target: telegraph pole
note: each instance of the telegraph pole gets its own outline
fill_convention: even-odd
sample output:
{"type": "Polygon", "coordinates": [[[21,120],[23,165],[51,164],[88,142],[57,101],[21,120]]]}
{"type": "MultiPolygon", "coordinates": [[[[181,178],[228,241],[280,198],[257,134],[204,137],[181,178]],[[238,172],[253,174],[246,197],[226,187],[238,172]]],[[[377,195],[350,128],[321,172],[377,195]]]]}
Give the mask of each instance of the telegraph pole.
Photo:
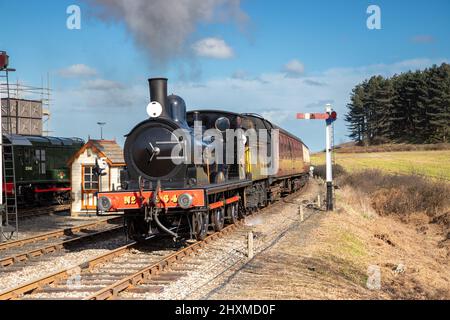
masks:
{"type": "Polygon", "coordinates": [[[103,140],[103,126],[106,125],[106,122],[97,122],[97,123],[100,127],[101,134],[101,138],[99,139],[103,140]]]}
{"type": "Polygon", "coordinates": [[[332,108],[330,104],[326,104],[326,113],[297,113],[297,119],[306,120],[326,120],[326,174],[327,192],[326,199],[327,211],[334,211],[333,198],[333,193],[334,189],[333,185],[332,164],[332,136],[333,132],[332,128],[333,122],[337,120],[337,114],[332,108]]]}

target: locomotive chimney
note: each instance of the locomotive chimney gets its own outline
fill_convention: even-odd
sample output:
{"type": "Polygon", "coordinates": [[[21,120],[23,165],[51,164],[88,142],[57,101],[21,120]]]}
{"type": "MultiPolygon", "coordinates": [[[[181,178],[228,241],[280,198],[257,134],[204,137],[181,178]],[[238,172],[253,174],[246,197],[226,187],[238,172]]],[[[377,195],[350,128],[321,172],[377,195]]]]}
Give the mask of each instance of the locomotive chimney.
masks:
{"type": "Polygon", "coordinates": [[[160,116],[161,117],[171,118],[171,115],[167,105],[167,85],[168,79],[166,78],[151,78],[150,80],[149,78],[150,98],[151,102],[157,102],[161,105],[162,109],[162,112],[160,116]]]}

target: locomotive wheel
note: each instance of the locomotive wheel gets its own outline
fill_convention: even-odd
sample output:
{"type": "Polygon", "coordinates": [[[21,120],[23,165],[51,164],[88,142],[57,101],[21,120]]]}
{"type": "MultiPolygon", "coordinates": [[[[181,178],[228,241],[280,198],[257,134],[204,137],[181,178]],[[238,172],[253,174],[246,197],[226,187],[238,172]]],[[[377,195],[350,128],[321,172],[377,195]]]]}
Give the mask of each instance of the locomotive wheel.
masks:
{"type": "Polygon", "coordinates": [[[236,204],[232,204],[227,207],[227,219],[229,223],[234,224],[238,221],[239,217],[238,211],[238,207],[236,204]]]}
{"type": "Polygon", "coordinates": [[[195,236],[197,240],[204,240],[206,237],[208,231],[209,221],[209,215],[204,213],[197,212],[192,215],[192,232],[194,236],[195,236]]]}
{"type": "Polygon", "coordinates": [[[215,209],[212,213],[214,228],[215,231],[220,231],[223,229],[225,221],[225,213],[224,208],[217,208],[219,209],[215,209]]]}

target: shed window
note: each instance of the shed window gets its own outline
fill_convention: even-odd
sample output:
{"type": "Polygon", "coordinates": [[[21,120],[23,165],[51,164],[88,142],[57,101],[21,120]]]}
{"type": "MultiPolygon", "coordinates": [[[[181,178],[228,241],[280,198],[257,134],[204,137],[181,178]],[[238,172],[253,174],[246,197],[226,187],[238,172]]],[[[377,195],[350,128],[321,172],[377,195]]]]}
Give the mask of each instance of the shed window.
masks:
{"type": "Polygon", "coordinates": [[[124,174],[124,169],[120,169],[118,170],[117,179],[117,185],[120,185],[121,183],[121,178],[124,174]]]}
{"type": "Polygon", "coordinates": [[[98,190],[98,175],[97,177],[94,173],[94,166],[85,166],[83,172],[84,170],[84,179],[83,186],[84,190],[98,190]]]}

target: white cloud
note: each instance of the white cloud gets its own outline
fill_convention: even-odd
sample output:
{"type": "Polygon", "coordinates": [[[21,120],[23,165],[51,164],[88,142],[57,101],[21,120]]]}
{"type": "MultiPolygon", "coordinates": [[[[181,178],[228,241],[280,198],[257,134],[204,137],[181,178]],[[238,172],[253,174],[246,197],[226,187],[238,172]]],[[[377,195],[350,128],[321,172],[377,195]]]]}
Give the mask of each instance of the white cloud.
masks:
{"type": "Polygon", "coordinates": [[[107,91],[121,89],[124,87],[122,84],[114,81],[103,79],[95,79],[91,80],[83,81],[82,84],[81,89],[92,90],[103,91],[107,91]]]}
{"type": "Polygon", "coordinates": [[[299,77],[303,75],[305,70],[304,64],[299,61],[295,59],[284,65],[283,70],[286,74],[286,76],[291,77],[299,77]]]}
{"type": "Polygon", "coordinates": [[[79,77],[88,77],[97,75],[97,71],[95,69],[83,64],[76,64],[60,70],[59,69],[58,73],[60,76],[68,78],[79,77]]]}
{"type": "Polygon", "coordinates": [[[239,79],[244,80],[248,78],[248,75],[246,71],[242,70],[238,70],[236,71],[232,74],[232,78],[235,79],[239,79]]]}
{"type": "Polygon", "coordinates": [[[227,44],[223,39],[217,38],[207,38],[200,40],[193,44],[192,48],[197,56],[218,59],[228,59],[233,57],[234,55],[233,49],[227,45],[227,44]]]}
{"type": "Polygon", "coordinates": [[[248,17],[241,9],[240,0],[132,0],[90,0],[94,4],[94,8],[99,9],[98,16],[107,21],[124,22],[128,32],[132,35],[137,44],[148,52],[157,65],[164,64],[171,59],[185,54],[189,38],[196,30],[200,23],[224,23],[230,20],[242,28],[248,22],[248,17]]]}
{"type": "MultiPolygon", "coordinates": [[[[343,119],[352,88],[358,83],[374,75],[388,76],[410,70],[421,69],[447,61],[442,59],[412,59],[389,64],[380,64],[351,68],[334,68],[312,75],[306,75],[301,78],[286,77],[284,72],[262,74],[256,77],[251,76],[221,78],[205,80],[200,83],[194,82],[169,81],[169,91],[182,96],[186,101],[188,110],[199,109],[215,109],[239,112],[255,112],[267,117],[274,123],[279,125],[302,138],[313,150],[324,149],[325,127],[322,121],[300,121],[295,119],[298,112],[323,112],[326,103],[331,103],[338,113],[338,120],[335,125],[336,142],[348,141],[346,124],[343,119]],[[314,83],[327,84],[325,85],[310,85],[314,83]]],[[[146,78],[134,84],[117,83],[111,80],[97,80],[83,82],[78,86],[62,91],[56,92],[54,96],[55,104],[52,110],[55,120],[52,124],[57,133],[64,136],[75,136],[88,133],[97,134],[96,121],[103,120],[108,123],[106,130],[111,130],[107,137],[117,137],[120,143],[124,141],[123,135],[127,134],[136,124],[147,118],[145,108],[149,99],[146,78]],[[75,115],[67,122],[67,111],[75,115]]]]}
{"type": "Polygon", "coordinates": [[[442,59],[411,59],[389,64],[380,64],[351,68],[333,68],[314,75],[306,75],[301,78],[286,77],[285,73],[267,73],[255,78],[248,77],[240,78],[231,76],[227,78],[215,79],[202,82],[203,86],[200,88],[194,84],[178,83],[172,91],[182,96],[185,100],[189,109],[218,109],[239,112],[254,112],[267,116],[270,120],[304,139],[307,144],[314,150],[323,149],[325,131],[323,121],[296,121],[296,112],[324,112],[326,103],[331,103],[334,109],[338,112],[339,118],[335,126],[336,141],[348,140],[346,124],[343,119],[347,110],[346,106],[349,101],[351,91],[355,85],[374,75],[390,76],[410,70],[423,69],[432,65],[446,62],[442,59]],[[325,84],[323,85],[310,85],[312,84],[325,84]]]}

